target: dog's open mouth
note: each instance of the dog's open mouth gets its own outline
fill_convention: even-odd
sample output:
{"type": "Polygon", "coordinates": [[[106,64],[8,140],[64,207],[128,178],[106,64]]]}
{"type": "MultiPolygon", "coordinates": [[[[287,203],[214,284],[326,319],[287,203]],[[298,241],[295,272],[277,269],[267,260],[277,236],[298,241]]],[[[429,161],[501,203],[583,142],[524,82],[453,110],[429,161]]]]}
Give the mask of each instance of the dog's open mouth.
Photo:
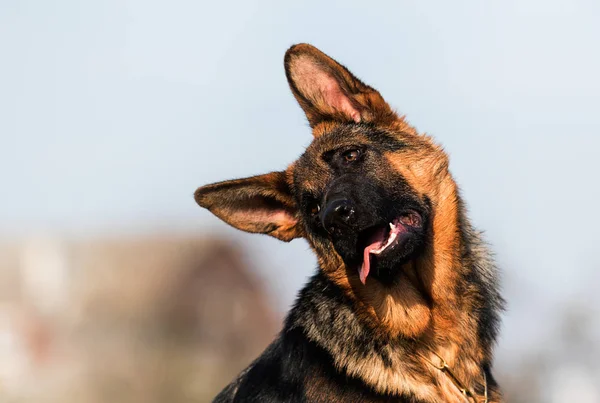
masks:
{"type": "Polygon", "coordinates": [[[401,244],[406,237],[405,235],[412,229],[420,228],[422,225],[422,218],[420,214],[415,211],[410,210],[395,218],[389,223],[373,227],[361,232],[359,246],[364,247],[362,264],[359,270],[360,281],[365,284],[370,271],[371,261],[371,255],[382,255],[394,249],[397,245],[401,244]]]}

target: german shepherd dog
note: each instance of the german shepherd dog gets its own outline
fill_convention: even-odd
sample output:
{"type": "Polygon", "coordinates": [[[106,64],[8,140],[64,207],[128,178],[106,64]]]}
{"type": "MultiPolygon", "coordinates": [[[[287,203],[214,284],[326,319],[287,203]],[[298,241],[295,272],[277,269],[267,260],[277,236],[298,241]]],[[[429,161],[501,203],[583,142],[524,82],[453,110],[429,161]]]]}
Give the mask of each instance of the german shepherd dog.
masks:
{"type": "Polygon", "coordinates": [[[502,397],[490,369],[503,301],[498,290],[497,270],[479,233],[471,227],[456,185],[448,169],[448,156],[431,138],[416,131],[384,101],[380,93],[355,77],[349,70],[310,44],[298,44],[287,50],[283,65],[292,92],[305,113],[315,138],[302,155],[285,170],[202,186],[195,193],[196,202],[230,225],[246,232],[267,234],[286,242],[296,238],[305,238],[318,257],[319,269],[300,293],[276,341],[215,398],[216,402],[501,402],[502,397]]]}

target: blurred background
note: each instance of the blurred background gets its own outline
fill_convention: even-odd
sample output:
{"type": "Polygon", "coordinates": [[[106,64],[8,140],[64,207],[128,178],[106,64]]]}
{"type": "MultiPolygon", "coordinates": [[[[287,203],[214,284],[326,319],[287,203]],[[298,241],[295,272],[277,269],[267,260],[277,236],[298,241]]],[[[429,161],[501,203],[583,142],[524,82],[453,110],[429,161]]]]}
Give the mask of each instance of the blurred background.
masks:
{"type": "Polygon", "coordinates": [[[595,291],[600,283],[598,152],[600,145],[600,3],[596,0],[538,0],[423,2],[304,1],[300,2],[252,1],[227,2],[130,0],[78,1],[4,0],[0,2],[0,396],[1,402],[206,402],[274,338],[298,290],[315,270],[316,260],[302,239],[285,244],[268,237],[238,233],[195,205],[192,192],[204,183],[284,169],[312,141],[308,124],[288,89],[282,65],[284,51],[295,42],[310,42],[338,60],[375,88],[419,130],[433,135],[450,153],[452,170],[461,187],[475,225],[485,231],[503,271],[503,291],[509,303],[496,353],[496,372],[510,402],[600,402],[600,295],[595,291]]]}

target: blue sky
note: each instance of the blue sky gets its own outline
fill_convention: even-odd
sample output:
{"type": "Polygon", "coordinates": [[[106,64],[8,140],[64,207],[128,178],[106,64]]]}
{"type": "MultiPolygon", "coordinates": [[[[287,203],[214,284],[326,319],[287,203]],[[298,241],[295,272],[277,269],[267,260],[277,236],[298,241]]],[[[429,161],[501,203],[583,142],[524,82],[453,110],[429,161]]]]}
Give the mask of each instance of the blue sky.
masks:
{"type": "Polygon", "coordinates": [[[505,274],[505,288],[510,301],[500,349],[525,348],[553,325],[553,311],[570,299],[599,303],[592,286],[600,281],[598,249],[600,219],[597,151],[600,146],[600,3],[594,0],[555,1],[451,2],[285,2],[229,2],[105,0],[101,2],[8,0],[0,3],[0,182],[3,186],[0,214],[0,234],[7,238],[37,234],[87,234],[183,230],[193,232],[216,231],[243,241],[257,260],[256,268],[285,310],[316,263],[303,240],[286,244],[264,237],[236,233],[195,205],[192,195],[197,185],[285,168],[312,139],[303,115],[289,92],[282,67],[283,53],[293,43],[310,42],[349,67],[356,75],[374,87],[418,129],[433,135],[450,154],[452,170],[461,187],[475,225],[485,230],[505,274]],[[522,338],[523,328],[532,336],[522,338]]]}

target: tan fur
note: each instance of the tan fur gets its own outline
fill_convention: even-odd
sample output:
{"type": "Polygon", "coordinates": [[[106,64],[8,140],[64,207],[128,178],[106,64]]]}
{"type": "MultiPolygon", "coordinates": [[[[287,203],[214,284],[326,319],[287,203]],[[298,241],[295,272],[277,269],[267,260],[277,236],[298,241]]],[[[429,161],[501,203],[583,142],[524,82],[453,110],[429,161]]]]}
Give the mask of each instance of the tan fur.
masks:
{"type": "Polygon", "coordinates": [[[424,333],[431,321],[431,312],[423,296],[410,281],[402,281],[396,287],[390,288],[375,281],[365,285],[353,278],[353,290],[366,311],[372,316],[371,320],[380,331],[385,331],[392,340],[399,336],[410,337],[416,337],[424,333]]]}

